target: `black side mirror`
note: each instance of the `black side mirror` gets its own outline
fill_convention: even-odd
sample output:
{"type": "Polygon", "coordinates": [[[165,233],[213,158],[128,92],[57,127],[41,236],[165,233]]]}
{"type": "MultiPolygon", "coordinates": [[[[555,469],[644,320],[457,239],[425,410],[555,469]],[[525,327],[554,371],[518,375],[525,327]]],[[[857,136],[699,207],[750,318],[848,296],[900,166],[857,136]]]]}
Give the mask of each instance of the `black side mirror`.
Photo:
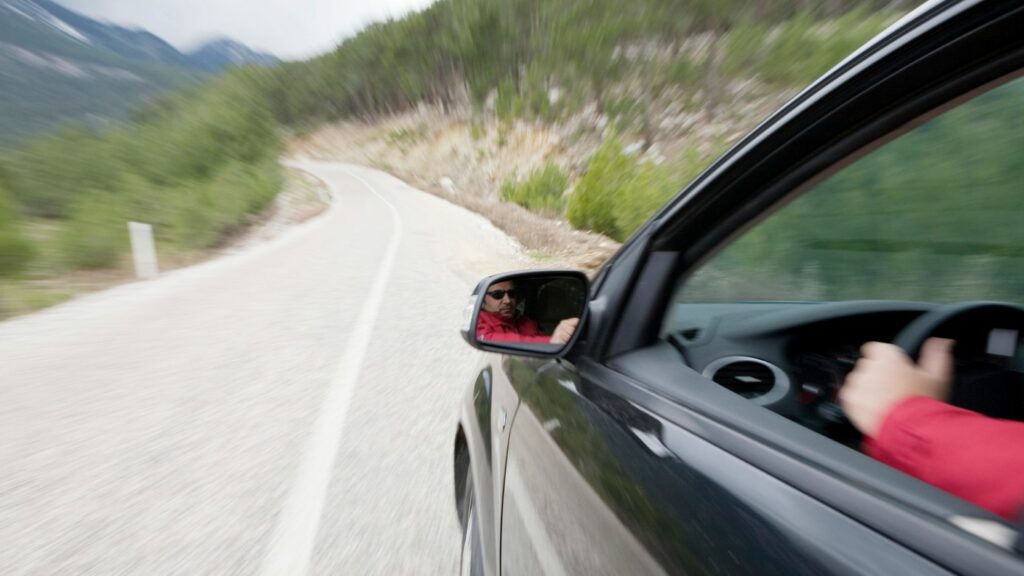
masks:
{"type": "Polygon", "coordinates": [[[545,357],[555,357],[568,348],[577,338],[584,321],[588,291],[588,279],[582,272],[571,270],[548,270],[544,271],[525,271],[495,275],[484,279],[476,286],[467,309],[467,317],[461,331],[464,338],[471,346],[482,350],[545,357]]]}

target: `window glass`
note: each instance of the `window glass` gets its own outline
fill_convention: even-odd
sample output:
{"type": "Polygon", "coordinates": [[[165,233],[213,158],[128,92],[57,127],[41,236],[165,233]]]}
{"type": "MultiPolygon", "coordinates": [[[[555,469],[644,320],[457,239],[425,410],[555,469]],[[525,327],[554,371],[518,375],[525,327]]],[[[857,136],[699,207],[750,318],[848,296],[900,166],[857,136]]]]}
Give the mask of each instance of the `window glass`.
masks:
{"type": "Polygon", "coordinates": [[[844,168],[750,230],[699,268],[680,290],[678,300],[688,302],[901,299],[940,302],[975,300],[1024,301],[1024,78],[1019,78],[949,110],[844,168]]]}

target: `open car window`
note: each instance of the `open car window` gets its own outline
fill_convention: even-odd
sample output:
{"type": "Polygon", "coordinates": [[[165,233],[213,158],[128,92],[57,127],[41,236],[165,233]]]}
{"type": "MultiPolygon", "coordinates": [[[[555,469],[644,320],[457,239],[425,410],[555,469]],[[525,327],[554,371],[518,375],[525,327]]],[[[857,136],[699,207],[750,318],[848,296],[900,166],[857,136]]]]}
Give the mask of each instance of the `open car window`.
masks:
{"type": "Polygon", "coordinates": [[[950,302],[968,300],[1024,302],[1024,80],[1019,77],[940,114],[846,166],[752,228],[706,262],[678,287],[676,301],[682,303],[773,301],[830,301],[875,299],[950,302]]]}
{"type": "Polygon", "coordinates": [[[862,344],[869,341],[899,342],[921,318],[982,300],[1010,303],[984,318],[977,314],[948,324],[949,334],[934,334],[956,339],[954,380],[949,404],[996,419],[1024,422],[1024,328],[1019,307],[1024,303],[1024,77],[1019,76],[934,113],[801,191],[781,207],[735,236],[730,243],[679,279],[660,333],[679,351],[687,365],[723,387],[791,421],[860,452],[864,439],[846,417],[838,400],[839,391],[858,360],[862,344]]]}

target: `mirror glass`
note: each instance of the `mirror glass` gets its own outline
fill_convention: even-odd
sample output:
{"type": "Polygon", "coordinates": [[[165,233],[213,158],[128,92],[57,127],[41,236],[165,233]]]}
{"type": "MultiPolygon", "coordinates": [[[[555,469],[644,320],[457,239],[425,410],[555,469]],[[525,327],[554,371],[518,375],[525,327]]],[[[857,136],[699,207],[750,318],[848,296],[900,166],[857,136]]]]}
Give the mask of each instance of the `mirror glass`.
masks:
{"type": "Polygon", "coordinates": [[[586,298],[586,285],[579,277],[545,275],[536,277],[518,276],[512,279],[500,279],[491,283],[483,295],[475,331],[477,341],[492,344],[538,345],[548,348],[554,345],[562,347],[572,338],[584,309],[586,298]]]}

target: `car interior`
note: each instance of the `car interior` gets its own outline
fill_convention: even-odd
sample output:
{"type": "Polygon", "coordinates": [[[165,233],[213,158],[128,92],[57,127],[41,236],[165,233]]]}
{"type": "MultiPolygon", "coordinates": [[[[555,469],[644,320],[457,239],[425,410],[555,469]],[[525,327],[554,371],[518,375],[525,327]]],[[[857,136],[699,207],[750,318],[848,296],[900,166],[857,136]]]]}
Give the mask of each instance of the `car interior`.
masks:
{"type": "MultiPolygon", "coordinates": [[[[1018,336],[1024,324],[1024,313],[1019,308],[995,304],[950,305],[889,301],[823,303],[746,303],[731,305],[678,304],[675,309],[676,321],[666,329],[666,336],[688,364],[722,386],[766,408],[850,446],[859,446],[860,435],[845,418],[837,400],[838,391],[858,359],[860,346],[869,341],[903,342],[922,321],[946,318],[928,335],[955,339],[955,378],[951,403],[997,418],[1024,420],[1024,349],[1018,336]]],[[[908,348],[919,348],[923,340],[917,336],[908,348]]]]}
{"type": "Polygon", "coordinates": [[[524,279],[516,285],[522,294],[520,301],[520,313],[536,321],[541,332],[550,335],[561,321],[568,318],[579,317],[585,306],[586,296],[585,287],[577,277],[524,279]]]}
{"type": "Polygon", "coordinates": [[[825,178],[751,226],[679,281],[659,335],[677,350],[686,364],[725,388],[806,427],[854,448],[861,440],[837,403],[837,392],[859,357],[861,345],[869,341],[892,342],[914,358],[925,340],[933,336],[955,339],[953,404],[997,418],[1024,420],[1024,311],[1018,305],[1024,295],[1024,204],[1021,200],[1024,164],[1018,154],[1024,147],[1020,118],[1024,116],[1024,79],[1017,77],[935,114],[825,178]]]}

